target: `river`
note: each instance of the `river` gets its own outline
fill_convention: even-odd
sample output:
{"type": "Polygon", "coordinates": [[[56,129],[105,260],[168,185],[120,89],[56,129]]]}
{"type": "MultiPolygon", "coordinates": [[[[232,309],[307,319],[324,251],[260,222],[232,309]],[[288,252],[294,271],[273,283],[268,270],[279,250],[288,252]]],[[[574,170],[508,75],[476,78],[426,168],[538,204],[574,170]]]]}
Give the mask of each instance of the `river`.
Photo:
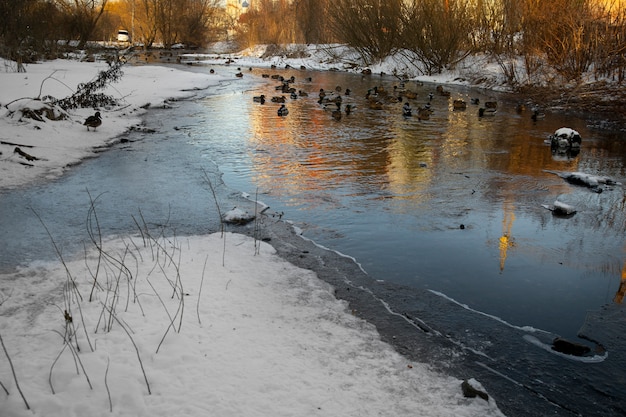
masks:
{"type": "MultiPolygon", "coordinates": [[[[607,185],[599,192],[565,182],[557,173],[580,171],[625,181],[626,135],[595,129],[587,120],[551,112],[543,120],[531,121],[529,108],[518,113],[515,98],[507,95],[447,85],[451,98],[435,94],[430,102],[433,112],[428,120],[402,116],[401,104],[386,102],[381,111],[368,108],[364,95],[375,86],[397,95],[397,78],[340,73],[255,69],[190,101],[173,103],[173,108],[150,111],[145,129],[129,132],[118,145],[72,169],[65,177],[46,183],[0,193],[0,227],[4,235],[0,267],[5,271],[22,264],[55,256],[41,218],[64,254],[79,251],[86,238],[86,221],[93,204],[103,234],[134,232],[142,223],[177,234],[209,233],[220,228],[214,204],[252,208],[241,192],[266,204],[268,236],[271,223],[287,220],[301,231],[306,254],[317,253],[309,240],[351,258],[318,254],[343,273],[321,273],[361,316],[376,324],[383,337],[408,357],[437,363],[433,366],[461,377],[479,376],[507,415],[624,415],[626,406],[619,394],[626,392],[623,330],[626,314],[621,304],[624,293],[624,195],[622,185],[607,185]],[[544,140],[563,125],[578,130],[584,140],[578,155],[554,154],[544,140]],[[268,98],[284,95],[275,89],[279,81],[260,77],[264,73],[296,78],[292,86],[310,94],[287,100],[289,116],[277,117],[278,105],[268,98]],[[589,346],[593,352],[583,358],[562,356],[549,349],[553,338],[559,336],[589,346]],[[330,115],[335,106],[317,103],[320,88],[352,105],[354,110],[337,121],[330,115]],[[574,216],[556,216],[546,207],[558,200],[577,209],[574,216]],[[498,101],[498,112],[492,117],[479,117],[478,110],[485,101],[498,101]],[[469,104],[467,110],[453,110],[452,99],[463,98],[469,104]],[[266,104],[255,103],[252,96],[267,95],[266,104]],[[470,104],[470,98],[479,98],[479,105],[470,104]]],[[[403,87],[418,94],[410,102],[414,109],[425,104],[436,86],[409,82],[403,87]]],[[[299,255],[292,259],[314,269],[319,268],[299,255]]],[[[235,68],[215,67],[215,71],[235,73],[235,68]]],[[[195,66],[189,70],[208,71],[209,67],[195,66]]]]}

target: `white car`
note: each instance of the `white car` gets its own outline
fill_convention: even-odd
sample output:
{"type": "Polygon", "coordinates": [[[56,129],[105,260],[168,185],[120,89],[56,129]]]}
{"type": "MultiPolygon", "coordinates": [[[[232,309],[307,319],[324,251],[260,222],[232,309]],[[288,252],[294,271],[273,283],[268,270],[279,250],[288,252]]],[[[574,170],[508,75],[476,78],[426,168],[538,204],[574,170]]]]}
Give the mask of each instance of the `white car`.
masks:
{"type": "Polygon", "coordinates": [[[130,42],[130,36],[127,30],[119,30],[117,36],[117,41],[122,43],[126,43],[130,42]]]}

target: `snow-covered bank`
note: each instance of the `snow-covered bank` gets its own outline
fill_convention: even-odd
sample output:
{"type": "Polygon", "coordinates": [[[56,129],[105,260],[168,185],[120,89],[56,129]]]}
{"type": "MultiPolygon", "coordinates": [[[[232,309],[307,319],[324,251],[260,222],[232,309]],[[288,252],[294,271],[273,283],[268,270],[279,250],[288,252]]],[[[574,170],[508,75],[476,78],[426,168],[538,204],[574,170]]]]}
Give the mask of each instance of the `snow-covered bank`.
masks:
{"type": "Polygon", "coordinates": [[[130,128],[141,124],[141,115],[150,107],[163,106],[167,100],[193,97],[195,90],[218,84],[222,78],[214,74],[189,73],[162,66],[123,66],[124,75],[120,81],[112,84],[103,92],[119,100],[122,105],[112,109],[78,109],[70,112],[70,119],[55,121],[47,120],[39,121],[21,116],[24,108],[36,109],[41,105],[42,101],[33,99],[49,95],[60,99],[71,95],[80,83],[85,83],[95,78],[99,72],[107,69],[108,65],[103,62],[90,63],[67,60],[56,60],[27,66],[27,73],[0,72],[0,183],[0,187],[14,187],[26,184],[38,179],[48,179],[62,174],[66,168],[94,155],[95,150],[112,142],[130,128]],[[83,121],[97,110],[101,112],[103,121],[101,126],[88,132],[83,121]],[[16,147],[37,160],[31,160],[15,151],[16,147]]]}
{"type": "Polygon", "coordinates": [[[331,288],[310,271],[302,270],[278,258],[271,246],[237,234],[213,235],[171,239],[154,239],[138,236],[105,240],[102,258],[95,249],[63,264],[36,264],[1,279],[0,334],[13,364],[22,393],[32,410],[28,411],[11,376],[11,369],[5,357],[0,362],[0,375],[9,395],[0,389],[2,416],[185,416],[227,415],[250,416],[322,415],[327,416],[501,416],[493,400],[463,397],[460,380],[431,372],[426,364],[410,363],[381,341],[374,327],[350,314],[344,303],[334,299],[331,288]]]}
{"type": "MultiPolygon", "coordinates": [[[[12,274],[0,275],[0,333],[7,355],[0,351],[0,414],[5,417],[36,415],[49,417],[123,415],[133,416],[294,415],[501,416],[494,401],[463,397],[460,380],[429,371],[427,364],[410,363],[381,341],[374,327],[352,315],[345,304],[334,299],[332,289],[309,271],[297,268],[276,256],[272,247],[238,235],[229,234],[161,239],[143,236],[106,238],[102,252],[90,248],[86,255],[64,254],[66,263],[35,263],[12,274]],[[28,411],[18,391],[17,383],[32,410],[28,411]]],[[[20,164],[25,161],[12,151],[16,145],[2,145],[0,186],[16,186],[62,173],[65,167],[93,154],[92,149],[110,142],[130,126],[140,123],[143,104],[162,105],[165,98],[188,96],[194,88],[204,88],[221,80],[215,75],[202,75],[154,66],[126,67],[124,81],[110,87],[130,104],[126,109],[103,111],[104,124],[89,133],[81,123],[91,111],[77,110],[70,121],[20,121],[6,114],[1,120],[3,141],[32,146],[24,151],[48,159],[42,169],[20,164]],[[14,168],[19,175],[9,176],[14,168]]],[[[0,74],[1,83],[17,90],[11,95],[0,89],[0,102],[5,104],[16,98],[38,95],[41,80],[61,66],[67,70],[54,73],[56,79],[64,72],[63,83],[70,86],[92,79],[102,64],[53,61],[23,74],[0,74]],[[20,90],[17,81],[26,82],[32,90],[20,90]]],[[[43,93],[63,97],[71,91],[59,91],[43,93]]]]}

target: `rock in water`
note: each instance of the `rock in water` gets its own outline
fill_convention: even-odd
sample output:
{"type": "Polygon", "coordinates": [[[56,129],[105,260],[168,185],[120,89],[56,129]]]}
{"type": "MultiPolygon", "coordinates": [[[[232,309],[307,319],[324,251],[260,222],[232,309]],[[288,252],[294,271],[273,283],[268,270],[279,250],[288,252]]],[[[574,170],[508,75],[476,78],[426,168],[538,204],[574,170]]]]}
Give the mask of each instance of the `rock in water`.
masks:
{"type": "Polygon", "coordinates": [[[474,379],[470,378],[463,381],[461,386],[464,397],[471,398],[479,397],[486,401],[490,400],[489,399],[489,395],[484,391],[484,389],[480,383],[474,379]]]}
{"type": "Polygon", "coordinates": [[[591,348],[585,345],[567,340],[559,337],[558,337],[553,340],[552,349],[558,352],[563,353],[568,355],[579,356],[583,356],[588,354],[591,352],[591,348]]]}

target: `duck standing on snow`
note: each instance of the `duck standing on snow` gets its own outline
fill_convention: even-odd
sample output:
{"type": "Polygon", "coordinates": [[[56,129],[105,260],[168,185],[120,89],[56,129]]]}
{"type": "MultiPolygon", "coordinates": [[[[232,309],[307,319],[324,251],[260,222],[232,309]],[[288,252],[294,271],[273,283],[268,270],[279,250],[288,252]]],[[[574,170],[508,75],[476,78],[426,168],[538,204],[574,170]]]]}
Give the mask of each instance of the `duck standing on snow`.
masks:
{"type": "Polygon", "coordinates": [[[87,128],[88,132],[90,127],[94,128],[95,132],[96,128],[102,124],[102,121],[100,112],[96,112],[94,115],[90,116],[84,121],[83,125],[87,126],[87,128]]]}
{"type": "Polygon", "coordinates": [[[279,108],[277,112],[278,116],[284,116],[288,115],[289,111],[285,105],[283,103],[280,108],[279,108]]]}

